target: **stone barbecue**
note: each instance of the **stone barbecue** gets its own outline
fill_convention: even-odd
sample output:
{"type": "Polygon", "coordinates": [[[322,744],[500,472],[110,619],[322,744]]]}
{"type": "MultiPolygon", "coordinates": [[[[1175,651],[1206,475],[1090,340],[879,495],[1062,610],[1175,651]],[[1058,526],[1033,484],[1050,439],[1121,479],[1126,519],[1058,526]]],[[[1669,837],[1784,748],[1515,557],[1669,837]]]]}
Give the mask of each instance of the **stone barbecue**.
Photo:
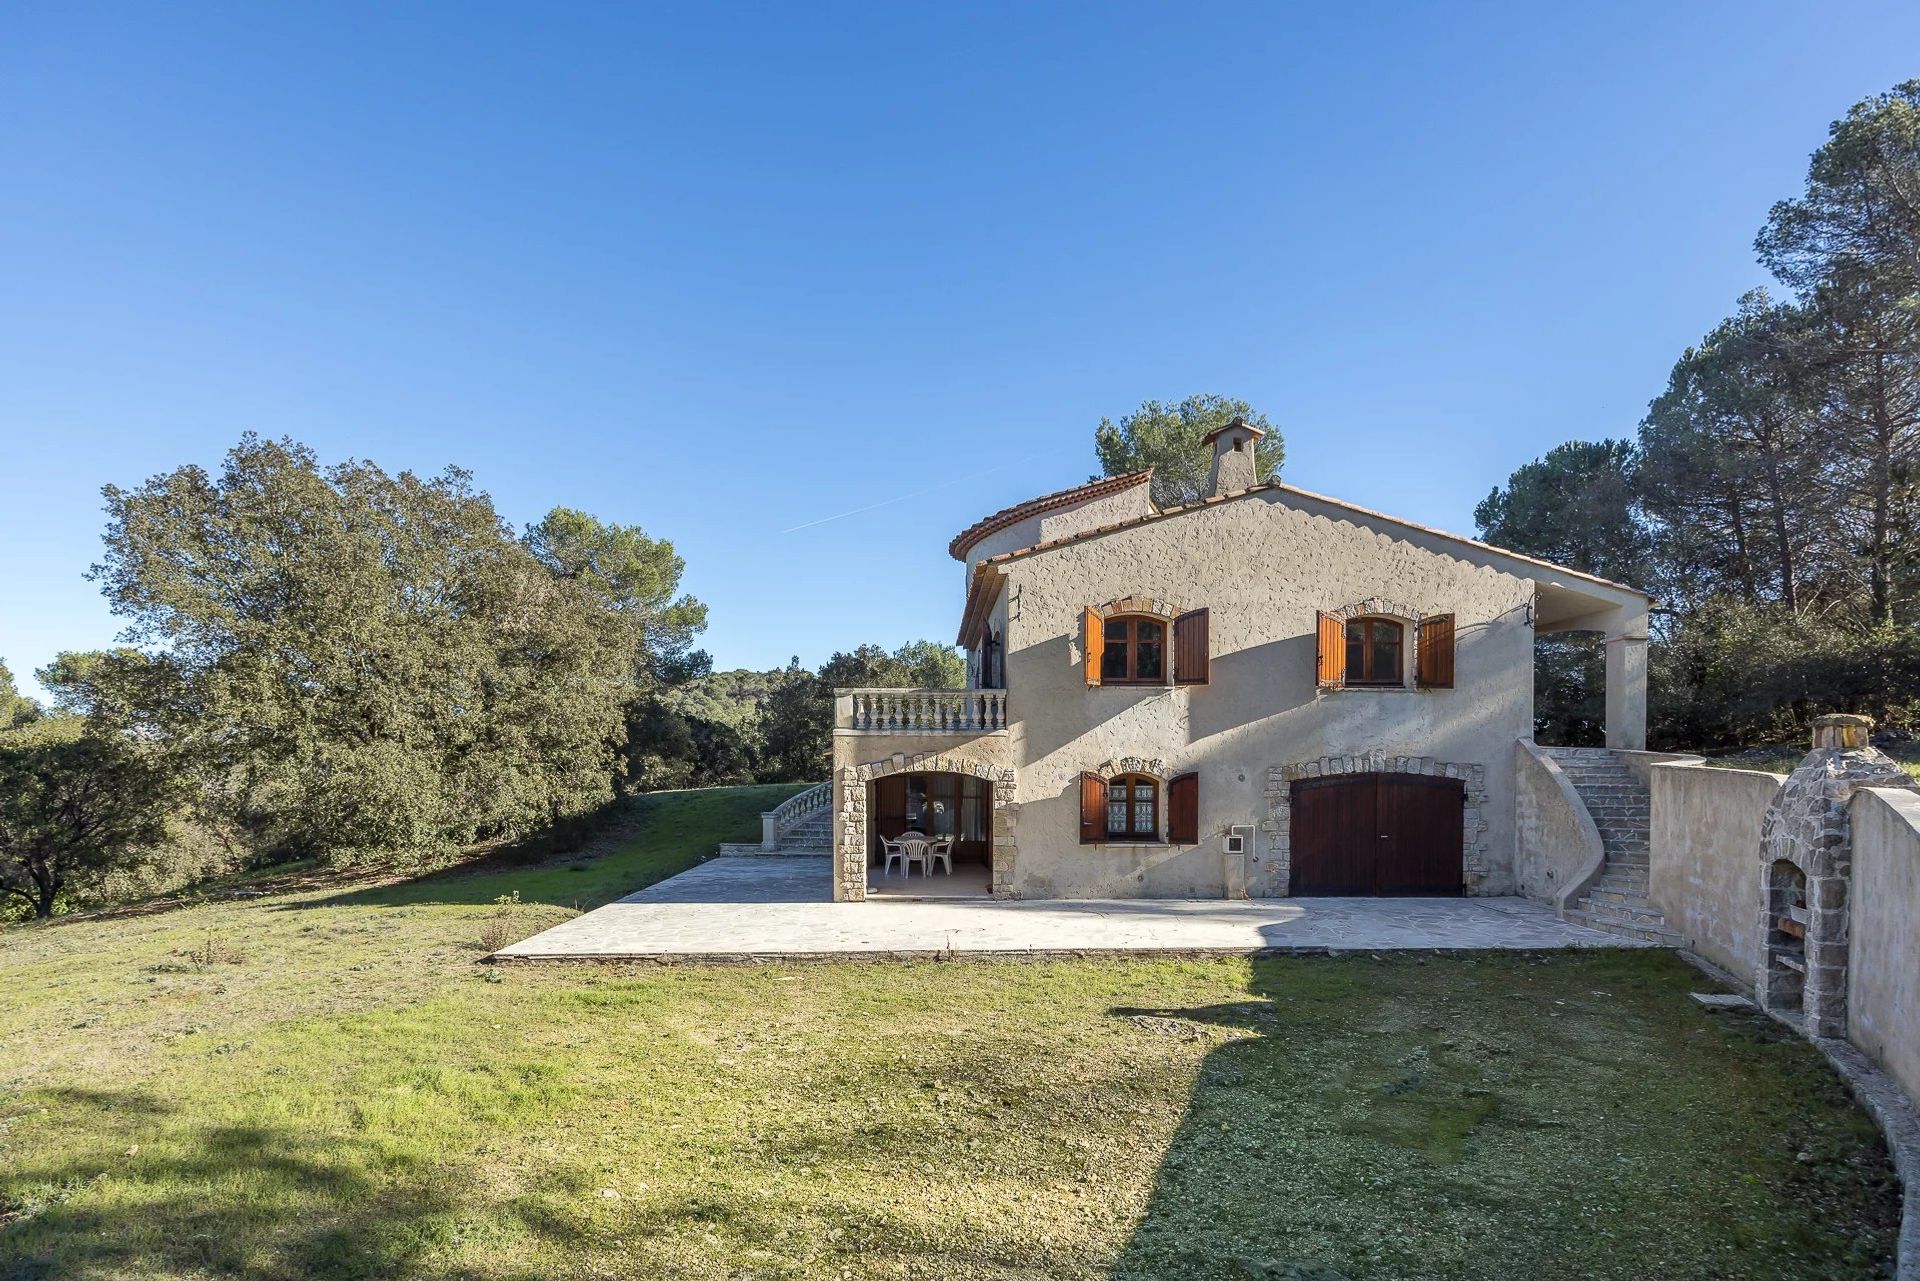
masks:
{"type": "Polygon", "coordinates": [[[1920,787],[1893,760],[1868,744],[1872,721],[1865,716],[1827,715],[1814,721],[1812,749],[1780,790],[1763,820],[1761,842],[1763,905],[1759,927],[1766,942],[1754,989],[1765,1008],[1801,1017],[1807,1035],[1826,1039],[1846,1036],[1852,839],[1847,801],[1859,788],[1874,787],[1920,791],[1920,787]]]}

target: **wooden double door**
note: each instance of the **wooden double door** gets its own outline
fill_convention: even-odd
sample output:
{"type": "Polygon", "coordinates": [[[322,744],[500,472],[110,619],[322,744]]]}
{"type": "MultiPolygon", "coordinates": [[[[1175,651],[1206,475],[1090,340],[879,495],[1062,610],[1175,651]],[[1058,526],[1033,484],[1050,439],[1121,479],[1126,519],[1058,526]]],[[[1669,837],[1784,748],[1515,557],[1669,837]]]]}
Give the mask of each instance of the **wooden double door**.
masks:
{"type": "Polygon", "coordinates": [[[872,816],[869,861],[880,858],[880,841],[895,839],[910,829],[932,837],[952,839],[955,862],[987,862],[991,819],[991,782],[970,776],[948,773],[907,773],[886,776],[872,783],[872,816]]]}
{"type": "Polygon", "coordinates": [[[1463,784],[1457,779],[1386,773],[1346,775],[1297,781],[1292,784],[1290,822],[1290,892],[1295,895],[1383,896],[1393,895],[1456,896],[1463,891],[1463,784]]]}

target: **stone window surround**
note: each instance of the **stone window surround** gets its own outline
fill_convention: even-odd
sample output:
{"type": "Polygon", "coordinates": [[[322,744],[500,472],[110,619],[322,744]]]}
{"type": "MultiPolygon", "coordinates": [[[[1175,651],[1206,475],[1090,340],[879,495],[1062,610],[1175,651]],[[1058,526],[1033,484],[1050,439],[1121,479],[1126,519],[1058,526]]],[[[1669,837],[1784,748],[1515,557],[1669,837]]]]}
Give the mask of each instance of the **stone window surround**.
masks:
{"type": "Polygon", "coordinates": [[[881,760],[840,768],[835,778],[833,901],[865,901],[867,880],[869,785],[876,779],[899,773],[953,773],[983,779],[990,784],[989,856],[991,894],[997,898],[1013,897],[1016,822],[1019,807],[1013,799],[1016,771],[1010,766],[995,765],[962,756],[931,752],[908,754],[899,752],[881,760]]]}
{"type": "Polygon", "coordinates": [[[1167,789],[1170,777],[1163,759],[1128,756],[1108,759],[1090,771],[1106,781],[1120,775],[1142,775],[1155,779],[1159,789],[1156,818],[1158,830],[1154,839],[1136,838],[1115,838],[1089,843],[1084,848],[1097,848],[1109,846],[1124,846],[1132,848],[1174,848],[1173,844],[1165,839],[1168,818],[1167,789]]]}
{"type": "MultiPolygon", "coordinates": [[[[1177,688],[1172,669],[1174,654],[1173,622],[1185,611],[1180,605],[1157,598],[1135,594],[1089,607],[1103,620],[1124,616],[1144,616],[1154,618],[1166,624],[1164,679],[1155,681],[1125,680],[1104,681],[1088,689],[1144,690],[1163,691],[1177,688]]],[[[1085,658],[1079,646],[1073,648],[1075,662],[1085,658]]]]}
{"type": "Polygon", "coordinates": [[[1369,597],[1364,600],[1324,611],[1328,615],[1344,622],[1363,617],[1384,617],[1407,624],[1402,643],[1401,680],[1398,684],[1344,684],[1318,689],[1319,694],[1351,692],[1392,692],[1417,689],[1416,679],[1419,626],[1425,615],[1420,611],[1383,597],[1369,597]]]}
{"type": "Polygon", "coordinates": [[[1103,619],[1129,615],[1144,615],[1170,622],[1184,612],[1179,606],[1156,598],[1138,595],[1132,595],[1091,607],[1103,619]]]}
{"type": "Polygon", "coordinates": [[[1260,826],[1265,840],[1265,857],[1272,866],[1275,884],[1269,889],[1272,896],[1286,897],[1290,875],[1290,831],[1291,785],[1296,780],[1353,774],[1392,773],[1452,778],[1462,781],[1466,789],[1463,810],[1463,880],[1467,894],[1473,894],[1488,877],[1490,850],[1485,837],[1489,827],[1482,814],[1488,802],[1484,764],[1441,761],[1431,757],[1374,751],[1363,755],[1328,756],[1311,761],[1269,766],[1265,787],[1267,814],[1260,826]]]}

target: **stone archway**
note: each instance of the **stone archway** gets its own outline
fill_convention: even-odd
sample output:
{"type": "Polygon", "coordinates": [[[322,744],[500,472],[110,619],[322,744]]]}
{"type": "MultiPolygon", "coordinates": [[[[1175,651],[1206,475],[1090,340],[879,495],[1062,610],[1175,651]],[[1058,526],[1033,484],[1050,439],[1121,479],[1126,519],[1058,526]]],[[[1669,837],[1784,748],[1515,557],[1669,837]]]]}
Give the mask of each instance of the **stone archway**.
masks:
{"type": "Polygon", "coordinates": [[[1426,756],[1372,754],[1323,757],[1316,760],[1268,767],[1265,789],[1267,814],[1261,825],[1267,850],[1260,876],[1267,883],[1261,896],[1286,896],[1291,870],[1291,785],[1295,780],[1364,773],[1391,773],[1460,779],[1464,787],[1462,873],[1467,894],[1474,894],[1487,878],[1489,864],[1488,827],[1482,812],[1488,801],[1485,765],[1467,762],[1447,762],[1426,756]]]}
{"type": "Polygon", "coordinates": [[[997,898],[1013,897],[1013,867],[1016,851],[1014,830],[1018,807],[1013,798],[1015,775],[1014,768],[941,753],[895,754],[885,759],[841,768],[835,778],[834,864],[833,901],[857,902],[866,900],[869,835],[869,783],[895,773],[953,773],[988,781],[992,798],[989,841],[992,895],[997,898]]]}

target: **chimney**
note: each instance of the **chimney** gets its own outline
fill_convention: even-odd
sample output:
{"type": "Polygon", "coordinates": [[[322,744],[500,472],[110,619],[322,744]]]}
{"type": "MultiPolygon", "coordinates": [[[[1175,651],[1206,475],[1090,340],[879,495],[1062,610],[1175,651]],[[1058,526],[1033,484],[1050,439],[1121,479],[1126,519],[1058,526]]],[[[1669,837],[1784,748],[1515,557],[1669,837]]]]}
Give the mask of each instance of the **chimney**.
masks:
{"type": "Polygon", "coordinates": [[[1265,432],[1246,423],[1242,417],[1236,416],[1229,423],[1209,433],[1202,439],[1213,447],[1213,460],[1206,497],[1214,497],[1249,488],[1259,482],[1255,456],[1255,443],[1265,432]]]}

